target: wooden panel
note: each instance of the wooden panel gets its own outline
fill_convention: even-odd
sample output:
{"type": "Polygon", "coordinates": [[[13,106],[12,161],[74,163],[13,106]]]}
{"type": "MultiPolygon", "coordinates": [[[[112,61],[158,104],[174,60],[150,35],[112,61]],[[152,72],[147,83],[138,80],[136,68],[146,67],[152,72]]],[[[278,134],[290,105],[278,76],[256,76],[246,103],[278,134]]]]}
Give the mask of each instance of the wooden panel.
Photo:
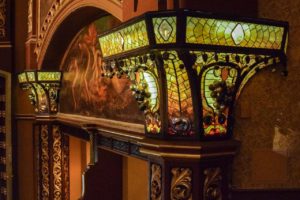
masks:
{"type": "Polygon", "coordinates": [[[300,191],[299,189],[297,190],[233,190],[232,193],[232,200],[299,200],[300,198],[300,191]]]}
{"type": "Polygon", "coordinates": [[[85,190],[85,194],[84,200],[97,200],[101,199],[112,200],[122,200],[122,156],[115,154],[105,150],[99,149],[98,152],[99,157],[98,158],[98,163],[90,168],[85,175],[85,184],[86,186],[85,190]]]}
{"type": "Polygon", "coordinates": [[[5,116],[6,112],[5,91],[5,86],[6,86],[5,82],[5,78],[1,77],[0,78],[0,199],[6,200],[7,192],[6,171],[6,122],[5,124],[6,119],[5,116]]]}
{"type": "Polygon", "coordinates": [[[148,165],[147,161],[144,161],[136,158],[128,157],[123,157],[123,200],[136,200],[147,199],[148,193],[148,165]]]}

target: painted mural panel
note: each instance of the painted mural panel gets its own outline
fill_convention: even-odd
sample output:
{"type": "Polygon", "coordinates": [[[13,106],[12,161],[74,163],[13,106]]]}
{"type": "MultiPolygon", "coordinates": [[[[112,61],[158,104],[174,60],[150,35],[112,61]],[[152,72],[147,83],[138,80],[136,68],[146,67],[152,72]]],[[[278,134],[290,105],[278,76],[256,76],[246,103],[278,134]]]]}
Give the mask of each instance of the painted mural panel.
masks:
{"type": "Polygon", "coordinates": [[[60,112],[65,113],[96,117],[105,118],[136,123],[143,123],[144,118],[142,112],[139,111],[137,103],[131,93],[130,86],[130,81],[125,77],[118,78],[114,77],[110,79],[101,76],[102,72],[100,66],[102,60],[97,35],[116,24],[115,20],[110,17],[105,17],[96,21],[81,31],[73,41],[69,49],[66,53],[65,58],[62,64],[61,68],[64,72],[61,95],[61,105],[60,112]]]}

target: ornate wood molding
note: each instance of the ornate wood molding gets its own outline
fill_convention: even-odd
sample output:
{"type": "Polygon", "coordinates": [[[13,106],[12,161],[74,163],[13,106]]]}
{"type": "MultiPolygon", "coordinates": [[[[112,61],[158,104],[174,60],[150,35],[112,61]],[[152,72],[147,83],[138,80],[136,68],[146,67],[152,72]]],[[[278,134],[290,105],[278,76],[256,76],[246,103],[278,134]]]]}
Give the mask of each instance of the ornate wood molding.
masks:
{"type": "Polygon", "coordinates": [[[192,170],[188,168],[173,168],[171,171],[172,175],[171,190],[171,200],[192,200],[192,170]]]}
{"type": "Polygon", "coordinates": [[[206,200],[222,200],[222,174],[221,168],[209,168],[204,170],[205,181],[204,182],[204,188],[203,195],[204,193],[203,199],[206,200]]]}
{"type": "Polygon", "coordinates": [[[80,8],[87,7],[91,7],[98,8],[100,12],[104,10],[105,11],[112,14],[117,18],[121,20],[123,19],[123,12],[121,4],[118,0],[114,1],[110,0],[104,0],[100,1],[96,0],[72,0],[74,1],[68,0],[58,0],[53,3],[48,13],[39,30],[37,38],[37,43],[34,52],[36,58],[37,66],[39,69],[43,67],[41,65],[43,60],[49,44],[55,32],[63,21],[72,13],[73,13],[80,8]]]}
{"type": "Polygon", "coordinates": [[[49,158],[49,149],[48,136],[49,132],[48,129],[48,125],[43,125],[41,126],[40,135],[40,155],[41,155],[39,160],[40,162],[40,179],[41,183],[40,190],[40,197],[42,200],[46,200],[49,199],[50,195],[50,177],[49,158]]]}
{"type": "Polygon", "coordinates": [[[151,166],[151,171],[150,194],[150,199],[153,200],[162,200],[162,169],[160,165],[152,163],[151,166]]]}
{"type": "Polygon", "coordinates": [[[44,41],[44,39],[49,28],[53,22],[55,17],[59,12],[70,0],[56,0],[58,1],[54,1],[44,20],[40,29],[39,31],[36,47],[34,51],[38,59],[40,53],[40,49],[44,41]]]}
{"type": "Polygon", "coordinates": [[[39,142],[38,165],[37,167],[39,171],[37,179],[39,180],[38,193],[39,196],[38,199],[46,200],[51,199],[55,200],[59,200],[63,199],[68,200],[70,195],[69,194],[69,145],[68,136],[63,135],[60,130],[60,126],[55,124],[47,123],[43,123],[38,125],[39,129],[39,142]]]}
{"type": "Polygon", "coordinates": [[[6,37],[6,17],[7,19],[6,12],[6,2],[7,4],[6,0],[0,0],[0,38],[2,38],[6,37]]]}

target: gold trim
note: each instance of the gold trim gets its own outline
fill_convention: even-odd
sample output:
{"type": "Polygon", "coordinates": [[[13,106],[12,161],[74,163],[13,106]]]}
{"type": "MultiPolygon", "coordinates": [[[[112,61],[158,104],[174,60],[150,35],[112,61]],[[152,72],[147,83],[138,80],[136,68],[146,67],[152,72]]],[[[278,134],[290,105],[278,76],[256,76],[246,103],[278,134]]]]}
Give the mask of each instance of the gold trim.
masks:
{"type": "Polygon", "coordinates": [[[156,164],[152,163],[154,164],[151,164],[151,175],[150,192],[150,196],[151,200],[162,200],[162,169],[160,165],[156,164]]]}
{"type": "Polygon", "coordinates": [[[159,144],[149,143],[143,142],[139,142],[137,143],[143,146],[157,148],[164,148],[179,149],[186,149],[197,150],[201,150],[202,148],[201,146],[197,146],[183,145],[179,145],[173,144],[175,145],[169,144],[171,145],[165,144],[159,144]]]}
{"type": "Polygon", "coordinates": [[[140,147],[140,152],[144,154],[154,156],[161,157],[178,158],[195,159],[209,158],[214,157],[231,156],[235,155],[235,152],[230,152],[214,153],[210,153],[200,154],[202,153],[197,154],[193,154],[177,153],[163,152],[152,150],[146,149],[142,147],[141,149],[140,147]]]}
{"type": "Polygon", "coordinates": [[[0,48],[11,48],[14,47],[10,44],[0,44],[0,48]]]}
{"type": "Polygon", "coordinates": [[[179,158],[196,159],[200,159],[201,157],[201,155],[199,154],[186,154],[174,153],[170,153],[155,151],[142,148],[140,148],[140,152],[143,154],[151,155],[153,156],[164,157],[175,158],[179,158]]]}
{"type": "Polygon", "coordinates": [[[91,124],[91,121],[94,125],[98,125],[107,128],[112,128],[120,130],[123,130],[144,135],[144,125],[142,124],[137,124],[119,121],[112,120],[108,119],[92,117],[88,117],[77,115],[61,113],[59,113],[56,115],[58,120],[60,120],[68,122],[74,122],[78,125],[79,124],[83,125],[86,124],[91,124]]]}
{"type": "Polygon", "coordinates": [[[50,173],[49,166],[49,149],[48,136],[49,132],[48,129],[48,125],[42,125],[41,127],[40,136],[41,142],[40,146],[41,150],[41,157],[40,155],[41,161],[41,166],[40,170],[41,176],[41,199],[49,199],[50,195],[50,182],[49,177],[50,173]]]}
{"type": "Polygon", "coordinates": [[[172,168],[171,173],[172,173],[171,190],[170,192],[171,196],[171,200],[192,200],[192,170],[189,168],[172,168]]]}
{"type": "Polygon", "coordinates": [[[55,125],[56,126],[53,126],[52,134],[53,138],[53,146],[52,144],[53,152],[53,157],[52,155],[53,163],[53,187],[53,198],[54,200],[58,200],[62,199],[62,147],[61,149],[62,145],[61,139],[62,141],[62,136],[60,131],[59,126],[55,125]]]}

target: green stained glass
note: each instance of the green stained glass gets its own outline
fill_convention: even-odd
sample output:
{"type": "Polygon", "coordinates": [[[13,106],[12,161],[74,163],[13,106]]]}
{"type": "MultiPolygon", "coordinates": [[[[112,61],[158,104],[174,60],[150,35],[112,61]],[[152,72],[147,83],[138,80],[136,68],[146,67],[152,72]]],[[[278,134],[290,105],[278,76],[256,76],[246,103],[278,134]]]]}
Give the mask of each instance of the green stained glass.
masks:
{"type": "Polygon", "coordinates": [[[158,110],[159,106],[159,100],[158,85],[157,81],[155,77],[151,72],[147,71],[146,72],[142,72],[143,74],[144,79],[148,86],[148,88],[147,88],[150,95],[149,100],[150,108],[152,112],[156,112],[158,110]]]}
{"type": "Polygon", "coordinates": [[[156,41],[157,44],[168,43],[175,43],[176,41],[176,17],[162,17],[160,18],[153,18],[152,20],[154,28],[155,37],[156,41]]]}
{"type": "Polygon", "coordinates": [[[26,83],[27,81],[26,75],[24,71],[23,73],[19,74],[18,77],[19,83],[26,83]]]}
{"type": "Polygon", "coordinates": [[[203,98],[202,99],[202,103],[206,110],[211,110],[211,112],[217,112],[216,106],[215,103],[215,98],[212,97],[212,92],[209,85],[213,85],[216,81],[217,82],[225,81],[227,85],[234,85],[237,79],[237,71],[235,68],[227,67],[221,67],[217,66],[219,67],[214,67],[210,68],[203,73],[201,82],[202,86],[201,85],[202,91],[201,91],[203,98]]]}
{"type": "Polygon", "coordinates": [[[32,82],[35,81],[35,72],[26,72],[28,79],[28,81],[32,82]]]}
{"type": "Polygon", "coordinates": [[[210,19],[197,17],[187,17],[186,41],[187,43],[200,44],[214,45],[231,46],[241,47],[256,48],[277,49],[281,49],[282,38],[284,31],[283,27],[256,24],[231,21],[214,19],[210,19]]]}
{"type": "Polygon", "coordinates": [[[173,52],[168,52],[170,59],[164,60],[165,70],[167,82],[168,98],[168,111],[170,123],[172,128],[171,127],[168,133],[172,135],[174,134],[178,134],[189,135],[193,134],[192,126],[193,120],[193,108],[192,103],[191,90],[187,72],[183,66],[183,62],[179,59],[177,53],[172,51],[173,52]],[[186,127],[186,130],[176,130],[175,124],[174,123],[179,123],[179,121],[183,123],[182,127],[186,127]]]}
{"type": "Polygon", "coordinates": [[[149,45],[149,43],[147,33],[146,24],[144,20],[138,22],[120,30],[109,34],[99,38],[99,41],[101,45],[101,48],[103,56],[104,57],[110,56],[128,51],[149,45]]]}
{"type": "Polygon", "coordinates": [[[61,77],[61,72],[37,72],[38,74],[38,81],[60,81],[61,77]]]}
{"type": "Polygon", "coordinates": [[[33,88],[34,86],[37,95],[38,105],[37,103],[38,107],[38,111],[41,112],[47,112],[48,110],[48,103],[47,96],[44,89],[43,89],[41,85],[37,83],[33,83],[33,88]]]}

